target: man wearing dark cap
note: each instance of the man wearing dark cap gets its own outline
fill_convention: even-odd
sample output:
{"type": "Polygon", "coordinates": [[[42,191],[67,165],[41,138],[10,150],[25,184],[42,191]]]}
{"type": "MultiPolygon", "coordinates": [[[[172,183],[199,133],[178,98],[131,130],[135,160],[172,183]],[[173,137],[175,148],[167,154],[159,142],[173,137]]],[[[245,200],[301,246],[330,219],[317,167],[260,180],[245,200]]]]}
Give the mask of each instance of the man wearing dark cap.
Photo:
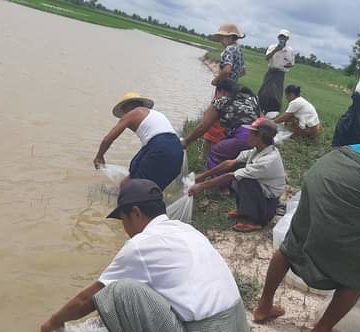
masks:
{"type": "Polygon", "coordinates": [[[68,321],[81,318],[96,309],[109,332],[136,332],[140,331],[157,332],[199,332],[204,331],[249,332],[245,311],[237,286],[231,272],[225,262],[205,236],[189,225],[176,220],[168,220],[160,188],[153,181],[142,179],[131,179],[120,188],[117,208],[107,217],[122,220],[126,232],[130,238],[94,284],[84,290],[70,301],[42,325],[41,332],[49,332],[61,327],[68,321]]]}
{"type": "Polygon", "coordinates": [[[275,215],[278,199],[285,189],[285,173],[281,156],[279,152],[274,145],[273,139],[277,132],[276,125],[270,120],[260,117],[250,125],[243,126],[250,130],[250,134],[248,138],[248,144],[254,149],[243,151],[239,154],[236,159],[224,161],[216,167],[199,175],[196,179],[196,184],[188,190],[190,195],[195,195],[205,190],[215,188],[223,188],[231,185],[231,189],[235,193],[237,209],[228,213],[229,218],[235,219],[237,222],[233,227],[234,231],[248,232],[260,229],[268,223],[275,215]],[[207,177],[214,177],[214,178],[206,181],[207,177]]]}

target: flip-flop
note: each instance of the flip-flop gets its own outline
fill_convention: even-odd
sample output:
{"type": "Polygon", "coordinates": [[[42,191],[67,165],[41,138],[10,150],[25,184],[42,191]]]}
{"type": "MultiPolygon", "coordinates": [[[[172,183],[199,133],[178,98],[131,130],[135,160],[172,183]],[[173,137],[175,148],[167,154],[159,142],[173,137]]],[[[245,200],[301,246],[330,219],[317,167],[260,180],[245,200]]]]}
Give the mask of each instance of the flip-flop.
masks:
{"type": "Polygon", "coordinates": [[[232,226],[232,229],[237,232],[243,232],[245,233],[250,232],[257,231],[262,229],[262,225],[261,227],[260,225],[248,224],[239,223],[232,226]]]}

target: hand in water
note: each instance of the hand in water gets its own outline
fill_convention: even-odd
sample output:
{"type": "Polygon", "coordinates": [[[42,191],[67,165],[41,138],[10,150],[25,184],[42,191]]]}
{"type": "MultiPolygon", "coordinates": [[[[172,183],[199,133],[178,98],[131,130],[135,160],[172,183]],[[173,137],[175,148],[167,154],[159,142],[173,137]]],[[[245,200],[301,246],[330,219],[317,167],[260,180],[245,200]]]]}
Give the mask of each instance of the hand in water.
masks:
{"type": "Polygon", "coordinates": [[[96,169],[99,169],[101,165],[105,165],[105,161],[104,157],[96,157],[93,162],[96,169]]]}
{"type": "Polygon", "coordinates": [[[203,189],[201,184],[196,184],[194,185],[189,188],[188,195],[191,196],[195,196],[202,192],[203,190],[203,189]]]}

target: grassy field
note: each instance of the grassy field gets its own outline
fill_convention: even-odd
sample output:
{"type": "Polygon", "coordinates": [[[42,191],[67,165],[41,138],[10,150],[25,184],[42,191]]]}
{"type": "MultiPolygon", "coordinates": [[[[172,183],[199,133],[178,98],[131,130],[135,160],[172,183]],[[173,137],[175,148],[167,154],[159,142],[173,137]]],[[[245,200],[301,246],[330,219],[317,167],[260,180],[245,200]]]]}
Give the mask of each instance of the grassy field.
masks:
{"type": "MultiPolygon", "coordinates": [[[[302,95],[314,104],[320,116],[323,131],[319,139],[315,141],[299,140],[288,140],[280,147],[288,176],[288,182],[291,186],[300,187],[302,175],[317,159],[331,149],[330,145],[336,123],[341,114],[346,111],[351,101],[351,91],[356,83],[355,77],[346,76],[339,70],[323,69],[297,64],[286,76],[285,85],[290,84],[300,85],[302,89],[302,95]]],[[[51,0],[11,0],[13,2],[41,10],[83,21],[115,28],[128,29],[136,29],[181,42],[196,45],[209,50],[206,56],[207,59],[215,62],[219,60],[221,50],[219,45],[205,38],[162,27],[157,26],[118,16],[105,11],[74,5],[68,2],[51,0]]],[[[198,227],[204,231],[209,228],[225,228],[229,226],[229,222],[225,217],[224,212],[234,205],[233,201],[229,198],[218,194],[204,194],[195,206],[195,217],[198,227]]],[[[264,55],[244,48],[247,71],[247,75],[241,79],[241,83],[251,88],[256,92],[260,86],[267,68],[264,55]]],[[[188,156],[190,169],[200,172],[204,169],[204,161],[202,157],[202,142],[198,141],[188,149],[188,156]]],[[[187,122],[184,128],[184,132],[188,132],[195,126],[195,122],[187,122]]],[[[286,108],[286,103],[282,106],[286,108]]]]}

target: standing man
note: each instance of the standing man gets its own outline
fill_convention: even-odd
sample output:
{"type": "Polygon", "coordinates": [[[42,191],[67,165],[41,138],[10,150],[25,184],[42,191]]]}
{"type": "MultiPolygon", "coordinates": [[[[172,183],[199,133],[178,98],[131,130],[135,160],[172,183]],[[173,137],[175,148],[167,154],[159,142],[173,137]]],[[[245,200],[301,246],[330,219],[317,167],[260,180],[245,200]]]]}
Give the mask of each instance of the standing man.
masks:
{"type": "Polygon", "coordinates": [[[293,49],[286,45],[290,35],[289,31],[283,29],[278,32],[278,43],[276,44],[270,45],[266,52],[266,59],[268,62],[268,70],[264,78],[263,83],[258,92],[259,102],[264,113],[273,112],[280,112],[282,102],[284,85],[285,73],[289,71],[295,64],[295,58],[293,49]]]}
{"type": "Polygon", "coordinates": [[[228,266],[206,237],[190,225],[167,217],[161,189],[152,181],[144,179],[130,179],[122,186],[118,199],[118,207],[107,217],[122,220],[125,231],[130,238],[101,275],[97,281],[77,295],[51,317],[41,328],[41,332],[50,332],[63,327],[65,322],[78,319],[96,310],[107,328],[111,332],[203,332],[213,331],[232,332],[249,332],[245,311],[237,285],[228,266]]]}

